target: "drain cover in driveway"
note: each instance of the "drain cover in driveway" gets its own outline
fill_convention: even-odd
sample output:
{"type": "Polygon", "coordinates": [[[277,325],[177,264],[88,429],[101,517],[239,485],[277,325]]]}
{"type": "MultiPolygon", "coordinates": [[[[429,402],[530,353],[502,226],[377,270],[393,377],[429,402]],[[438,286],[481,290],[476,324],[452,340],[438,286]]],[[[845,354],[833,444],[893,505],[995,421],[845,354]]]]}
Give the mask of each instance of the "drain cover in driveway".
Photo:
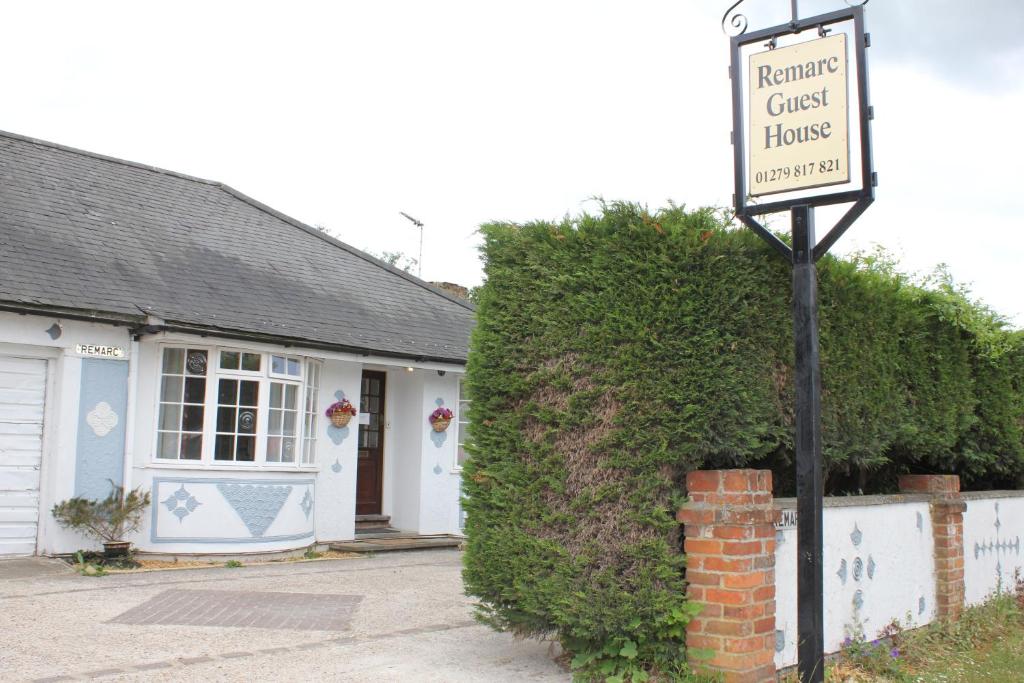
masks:
{"type": "Polygon", "coordinates": [[[272,629],[341,631],[349,629],[352,617],[363,596],[304,593],[225,591],[176,589],[165,591],[112,619],[109,623],[148,625],[178,625],[261,628],[272,629]]]}

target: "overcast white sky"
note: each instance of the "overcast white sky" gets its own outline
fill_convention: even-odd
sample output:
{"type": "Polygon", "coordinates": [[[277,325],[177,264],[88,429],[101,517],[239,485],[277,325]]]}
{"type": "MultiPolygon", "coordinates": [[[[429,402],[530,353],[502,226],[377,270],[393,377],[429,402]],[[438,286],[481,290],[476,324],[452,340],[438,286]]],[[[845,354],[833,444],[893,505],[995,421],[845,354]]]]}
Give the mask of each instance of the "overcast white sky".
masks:
{"type": "MultiPolygon", "coordinates": [[[[423,277],[475,285],[482,280],[475,229],[486,220],[554,219],[586,209],[593,195],[663,206],[670,199],[692,206],[728,204],[732,194],[728,43],[719,26],[727,0],[570,0],[465,1],[417,0],[316,3],[198,2],[22,2],[5,5],[0,57],[0,129],[222,181],[307,223],[321,224],[355,247],[417,254],[419,233],[397,213],[403,210],[426,223],[423,277]]],[[[928,270],[942,261],[983,300],[1024,327],[1024,230],[1021,160],[1024,156],[1024,3],[1013,0],[873,0],[866,6],[876,162],[880,182],[876,202],[837,245],[839,252],[880,244],[898,255],[908,270],[928,270]]],[[[746,0],[752,29],[785,21],[789,0],[746,0]]],[[[803,15],[843,7],[842,0],[802,0],[803,15]]]]}

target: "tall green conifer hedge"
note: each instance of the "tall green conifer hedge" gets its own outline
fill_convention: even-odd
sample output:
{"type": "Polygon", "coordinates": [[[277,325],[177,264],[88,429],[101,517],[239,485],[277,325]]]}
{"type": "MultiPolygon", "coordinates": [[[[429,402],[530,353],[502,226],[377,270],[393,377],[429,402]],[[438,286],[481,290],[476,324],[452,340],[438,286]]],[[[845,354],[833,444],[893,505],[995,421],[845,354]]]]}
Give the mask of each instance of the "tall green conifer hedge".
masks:
{"type": "MultiPolygon", "coordinates": [[[[749,231],[729,229],[714,211],[671,207],[653,213],[633,204],[604,205],[601,215],[522,225],[496,223],[483,226],[486,284],[477,292],[477,316],[467,373],[471,410],[471,458],[463,471],[468,543],[464,576],[468,591],[480,599],[481,616],[496,626],[527,634],[556,634],[574,653],[582,676],[655,671],[670,679],[685,672],[682,558],[674,512],[682,500],[684,473],[697,468],[764,467],[775,471],[776,495],[792,493],[793,405],[790,268],[749,231]]],[[[890,490],[901,471],[960,473],[969,487],[1014,486],[1024,470],[1024,340],[942,278],[927,289],[911,283],[882,258],[826,259],[820,263],[824,449],[829,493],[890,490]]]]}

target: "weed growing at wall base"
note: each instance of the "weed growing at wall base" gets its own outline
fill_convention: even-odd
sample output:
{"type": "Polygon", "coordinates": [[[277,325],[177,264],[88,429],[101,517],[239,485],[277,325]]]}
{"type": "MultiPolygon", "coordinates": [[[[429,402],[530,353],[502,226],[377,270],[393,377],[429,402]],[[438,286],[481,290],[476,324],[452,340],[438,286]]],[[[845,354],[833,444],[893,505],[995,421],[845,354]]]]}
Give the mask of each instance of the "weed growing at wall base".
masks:
{"type": "MultiPolygon", "coordinates": [[[[1003,593],[992,596],[986,604],[966,609],[957,623],[940,622],[912,631],[905,631],[897,624],[894,632],[891,625],[878,634],[878,638],[871,642],[848,641],[838,661],[829,668],[827,681],[850,683],[877,683],[881,682],[908,683],[1001,683],[1024,680],[1024,611],[1018,603],[1016,595],[1003,593]]],[[[795,682],[795,675],[782,680],[795,682]]]]}

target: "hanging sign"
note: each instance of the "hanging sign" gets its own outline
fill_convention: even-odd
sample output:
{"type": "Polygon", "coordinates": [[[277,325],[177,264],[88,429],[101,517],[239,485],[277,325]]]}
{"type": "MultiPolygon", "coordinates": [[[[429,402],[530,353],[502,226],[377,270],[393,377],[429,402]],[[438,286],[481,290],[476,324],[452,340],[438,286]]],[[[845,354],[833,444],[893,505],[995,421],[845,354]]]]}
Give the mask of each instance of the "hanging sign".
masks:
{"type": "Polygon", "coordinates": [[[752,54],[749,59],[749,195],[753,197],[778,193],[850,182],[847,62],[847,37],[844,32],[831,36],[752,54]]]}

